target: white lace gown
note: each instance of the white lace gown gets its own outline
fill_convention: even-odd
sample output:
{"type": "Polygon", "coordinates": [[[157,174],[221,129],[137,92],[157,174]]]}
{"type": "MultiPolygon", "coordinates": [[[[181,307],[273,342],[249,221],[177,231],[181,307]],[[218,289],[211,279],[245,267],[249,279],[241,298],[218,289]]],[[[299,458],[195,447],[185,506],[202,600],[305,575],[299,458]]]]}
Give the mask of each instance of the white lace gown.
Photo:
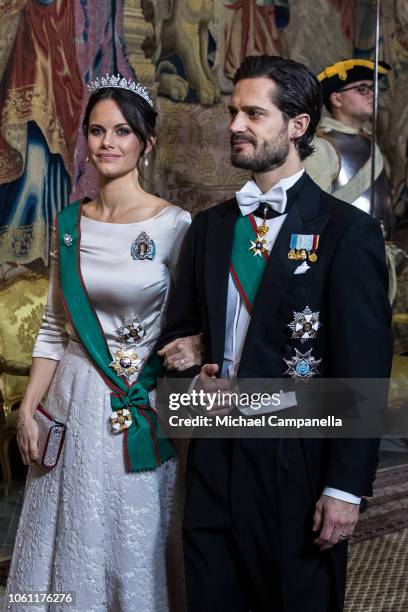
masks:
{"type": "MultiPolygon", "coordinates": [[[[65,318],[58,294],[55,256],[52,262],[48,303],[33,355],[58,360],[59,364],[48,393],[46,410],[67,426],[63,450],[56,467],[47,473],[37,466],[30,467],[5,599],[5,610],[103,612],[181,612],[185,609],[181,544],[182,462],[171,459],[153,472],[127,473],[125,469],[122,434],[111,434],[110,419],[111,414],[110,391],[92,364],[65,318]],[[77,596],[75,607],[9,603],[10,594],[32,591],[49,593],[72,592],[77,596]]],[[[81,269],[84,281],[106,336],[112,356],[121,345],[117,330],[125,317],[139,317],[145,323],[145,334],[135,348],[139,357],[147,359],[159,334],[174,269],[182,240],[190,222],[190,215],[179,207],[169,206],[147,221],[128,224],[112,224],[81,217],[81,269]],[[143,231],[154,241],[156,252],[153,260],[135,260],[131,255],[131,244],[143,231]]]]}

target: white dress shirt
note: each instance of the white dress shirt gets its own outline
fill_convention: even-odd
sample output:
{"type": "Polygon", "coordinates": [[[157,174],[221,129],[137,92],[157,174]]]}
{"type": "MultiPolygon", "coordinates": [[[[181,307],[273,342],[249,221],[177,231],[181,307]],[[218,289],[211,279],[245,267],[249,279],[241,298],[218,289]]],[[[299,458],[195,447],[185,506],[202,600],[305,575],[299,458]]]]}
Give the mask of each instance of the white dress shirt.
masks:
{"type": "MultiPolygon", "coordinates": [[[[247,331],[251,318],[230,274],[228,287],[224,357],[221,376],[229,378],[237,374],[247,331]]],[[[285,219],[288,214],[282,214],[278,217],[267,219],[265,222],[269,229],[266,238],[268,242],[265,246],[270,253],[285,219]]],[[[346,492],[326,486],[322,494],[352,503],[359,504],[360,498],[346,492]]],[[[300,179],[305,170],[303,169],[297,173],[280,181],[269,191],[282,189],[286,192],[290,188],[300,179]]],[[[252,205],[240,206],[241,213],[245,216],[255,211],[260,206],[258,201],[252,205]]],[[[262,193],[254,181],[249,181],[241,191],[258,189],[260,197],[262,193]]],[[[262,219],[256,219],[258,226],[262,223],[262,219]]]]}

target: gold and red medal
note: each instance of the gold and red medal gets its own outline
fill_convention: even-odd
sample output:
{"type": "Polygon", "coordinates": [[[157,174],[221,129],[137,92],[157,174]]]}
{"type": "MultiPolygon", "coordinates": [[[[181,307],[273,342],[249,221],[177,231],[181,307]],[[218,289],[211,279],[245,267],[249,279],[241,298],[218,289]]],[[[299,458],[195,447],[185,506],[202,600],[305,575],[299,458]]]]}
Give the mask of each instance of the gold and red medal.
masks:
{"type": "Polygon", "coordinates": [[[251,245],[248,250],[252,252],[254,256],[258,256],[262,257],[264,255],[268,254],[268,250],[266,246],[268,243],[265,237],[269,230],[269,229],[264,220],[261,225],[256,227],[256,236],[255,240],[250,240],[251,245]]]}

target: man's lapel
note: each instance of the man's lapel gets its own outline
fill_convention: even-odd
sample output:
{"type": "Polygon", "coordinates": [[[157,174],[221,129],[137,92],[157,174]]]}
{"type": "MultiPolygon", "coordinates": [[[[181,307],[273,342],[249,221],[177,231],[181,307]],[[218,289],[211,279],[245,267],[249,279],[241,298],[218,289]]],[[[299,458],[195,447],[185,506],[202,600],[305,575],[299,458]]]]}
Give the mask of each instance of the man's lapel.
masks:
{"type": "Polygon", "coordinates": [[[209,320],[210,336],[212,344],[211,350],[212,358],[222,367],[224,351],[227,301],[229,274],[235,224],[239,215],[239,208],[235,198],[210,211],[208,218],[208,225],[205,251],[206,255],[205,268],[205,290],[209,320]]]}
{"type": "Polygon", "coordinates": [[[291,207],[273,246],[265,271],[259,291],[254,304],[253,312],[247,334],[241,359],[241,367],[247,362],[257,342],[261,338],[266,327],[275,316],[280,302],[287,289],[295,269],[301,262],[297,260],[288,259],[288,253],[290,249],[291,234],[321,234],[329,218],[329,214],[319,214],[319,208],[321,191],[311,179],[307,177],[291,207]]]}

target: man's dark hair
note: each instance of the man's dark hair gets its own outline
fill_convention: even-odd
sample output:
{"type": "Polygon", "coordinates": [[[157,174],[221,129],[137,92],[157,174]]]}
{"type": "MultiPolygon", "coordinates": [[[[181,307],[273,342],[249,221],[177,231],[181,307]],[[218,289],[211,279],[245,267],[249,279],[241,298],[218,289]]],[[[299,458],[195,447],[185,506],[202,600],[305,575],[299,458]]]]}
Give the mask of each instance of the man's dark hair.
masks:
{"type": "Polygon", "coordinates": [[[314,149],[311,143],[321,116],[322,108],[322,98],[321,85],[309,68],[302,63],[277,56],[260,55],[262,56],[247,56],[234,76],[234,84],[241,80],[246,79],[262,77],[270,78],[276,85],[276,91],[272,101],[283,114],[286,121],[302,113],[307,113],[310,117],[310,123],[304,135],[295,142],[301,160],[311,155],[314,149]]]}
{"type": "Polygon", "coordinates": [[[138,167],[139,172],[142,158],[148,146],[150,141],[156,137],[156,121],[157,113],[147,102],[144,98],[128,90],[117,88],[111,88],[107,87],[96,91],[90,97],[86,108],[82,125],[85,136],[88,136],[90,117],[93,107],[100,101],[106,99],[112,99],[119,107],[124,117],[132,130],[140,140],[142,146],[139,158],[138,167]]]}

